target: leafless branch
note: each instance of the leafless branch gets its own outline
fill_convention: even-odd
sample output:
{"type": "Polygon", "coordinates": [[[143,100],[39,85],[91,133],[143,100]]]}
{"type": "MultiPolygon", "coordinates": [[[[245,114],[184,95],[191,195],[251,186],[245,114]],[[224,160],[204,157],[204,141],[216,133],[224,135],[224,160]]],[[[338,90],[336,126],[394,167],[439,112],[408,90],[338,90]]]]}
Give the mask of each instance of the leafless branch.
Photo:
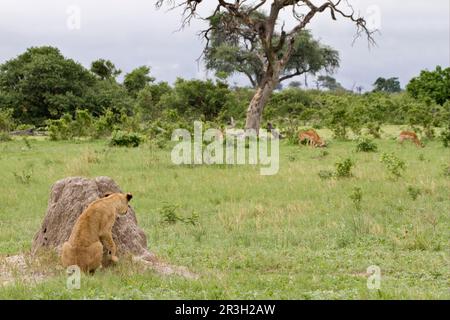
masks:
{"type": "Polygon", "coordinates": [[[281,82],[294,77],[299,76],[303,74],[306,74],[311,71],[311,69],[301,70],[297,68],[295,72],[291,73],[292,74],[285,75],[279,78],[279,82],[281,82]]]}
{"type": "MultiPolygon", "coordinates": [[[[210,18],[225,12],[228,16],[223,27],[230,33],[240,34],[243,28],[253,36],[252,41],[259,40],[263,52],[258,53],[258,57],[269,72],[274,68],[283,69],[291,57],[293,52],[298,34],[305,29],[315,16],[328,10],[332,19],[337,20],[340,16],[356,24],[356,33],[353,42],[358,38],[365,35],[370,46],[376,44],[373,35],[376,31],[369,30],[365,19],[355,12],[354,8],[345,0],[324,0],[320,5],[316,5],[310,0],[272,0],[268,16],[263,19],[254,14],[270,1],[264,0],[254,1],[249,5],[247,0],[217,0],[217,7],[210,18]],[[282,26],[281,35],[276,35],[275,28],[281,10],[292,7],[292,16],[298,23],[287,33],[282,26]],[[347,10],[341,5],[345,2],[347,10]]],[[[183,26],[187,25],[191,19],[198,16],[197,11],[203,0],[159,0],[155,3],[158,8],[167,3],[174,8],[183,7],[183,26]]],[[[214,31],[214,27],[210,27],[199,34],[206,40],[205,50],[210,43],[210,33],[214,31]]],[[[289,74],[281,78],[289,77],[289,74]]]]}

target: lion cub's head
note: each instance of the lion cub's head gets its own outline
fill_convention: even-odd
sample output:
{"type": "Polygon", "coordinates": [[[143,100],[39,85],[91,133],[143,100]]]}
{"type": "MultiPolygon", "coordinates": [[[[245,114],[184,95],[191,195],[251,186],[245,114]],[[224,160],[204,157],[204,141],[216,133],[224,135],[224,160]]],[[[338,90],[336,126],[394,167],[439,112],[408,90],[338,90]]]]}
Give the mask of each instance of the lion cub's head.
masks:
{"type": "Polygon", "coordinates": [[[118,215],[125,215],[128,211],[128,203],[132,198],[133,197],[131,193],[123,194],[125,193],[108,193],[104,195],[104,199],[106,199],[110,201],[113,201],[116,206],[117,210],[118,215]]]}

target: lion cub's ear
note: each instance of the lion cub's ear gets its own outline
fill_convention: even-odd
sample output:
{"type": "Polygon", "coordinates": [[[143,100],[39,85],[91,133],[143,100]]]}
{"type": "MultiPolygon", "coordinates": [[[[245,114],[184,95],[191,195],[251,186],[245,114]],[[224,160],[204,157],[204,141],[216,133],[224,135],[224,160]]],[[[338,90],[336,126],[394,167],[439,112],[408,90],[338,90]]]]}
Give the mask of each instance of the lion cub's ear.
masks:
{"type": "Polygon", "coordinates": [[[133,197],[131,193],[127,193],[126,195],[127,199],[127,201],[130,201],[132,198],[133,197]]]}
{"type": "Polygon", "coordinates": [[[103,198],[107,197],[113,194],[112,192],[108,192],[104,194],[103,193],[103,198]]]}

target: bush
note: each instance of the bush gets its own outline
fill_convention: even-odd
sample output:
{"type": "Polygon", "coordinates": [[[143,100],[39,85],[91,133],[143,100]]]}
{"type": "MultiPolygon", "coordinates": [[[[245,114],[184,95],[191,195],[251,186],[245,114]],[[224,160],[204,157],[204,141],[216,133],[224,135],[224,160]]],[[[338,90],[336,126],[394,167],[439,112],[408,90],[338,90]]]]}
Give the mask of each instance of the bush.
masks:
{"type": "Polygon", "coordinates": [[[162,111],[160,107],[159,102],[161,98],[164,94],[168,94],[173,90],[166,82],[162,82],[157,84],[148,84],[138,93],[135,104],[136,109],[143,114],[143,120],[146,121],[159,117],[162,111]]]}
{"type": "Polygon", "coordinates": [[[410,195],[411,199],[415,201],[421,194],[422,193],[420,189],[412,186],[409,186],[407,190],[409,195],[410,195]]]}
{"type": "Polygon", "coordinates": [[[197,225],[199,218],[198,214],[196,212],[192,212],[191,216],[187,217],[180,216],[177,212],[180,207],[178,206],[180,205],[174,205],[166,204],[160,210],[160,214],[162,218],[162,223],[172,225],[178,222],[181,222],[187,224],[193,225],[197,225]]]}
{"type": "Polygon", "coordinates": [[[98,118],[94,125],[95,129],[95,134],[93,135],[97,138],[106,137],[111,135],[114,130],[115,127],[117,122],[114,114],[111,110],[107,109],[105,113],[98,118]]]}
{"type": "Polygon", "coordinates": [[[47,120],[46,123],[48,127],[48,131],[50,139],[54,141],[72,139],[73,135],[71,128],[71,124],[73,120],[71,115],[66,113],[60,118],[62,119],[54,120],[47,120]]]}
{"type": "Polygon", "coordinates": [[[4,110],[0,110],[0,132],[7,132],[11,131],[14,126],[14,122],[12,117],[13,111],[12,109],[8,109],[4,110]]]}
{"type": "Polygon", "coordinates": [[[264,116],[268,118],[272,118],[276,116],[299,116],[303,114],[312,103],[312,99],[309,92],[301,89],[293,88],[289,88],[279,92],[275,92],[271,97],[264,111],[264,116]]]}
{"type": "Polygon", "coordinates": [[[177,110],[180,115],[192,115],[195,117],[203,116],[207,120],[212,120],[219,115],[221,111],[225,108],[229,95],[232,93],[226,84],[219,81],[216,83],[210,80],[205,81],[197,80],[186,80],[178,78],[175,83],[174,87],[172,91],[161,96],[157,109],[172,109],[177,110]]]}
{"type": "Polygon", "coordinates": [[[343,140],[347,139],[347,127],[349,126],[347,118],[347,112],[345,108],[335,108],[331,110],[330,111],[330,119],[328,124],[330,128],[333,132],[334,133],[334,137],[338,139],[343,140]]]}
{"type": "Polygon", "coordinates": [[[71,115],[67,113],[60,119],[56,120],[47,120],[48,131],[51,140],[66,140],[78,137],[87,137],[98,138],[110,136],[114,131],[121,130],[129,132],[138,131],[139,129],[139,117],[135,116],[133,117],[127,116],[125,112],[115,114],[110,110],[106,110],[106,112],[97,119],[92,116],[88,110],[76,110],[75,119],[73,119],[71,115]]]}
{"type": "Polygon", "coordinates": [[[442,105],[443,104],[450,99],[450,68],[446,68],[444,69],[439,66],[438,65],[434,71],[423,70],[418,77],[412,79],[407,86],[407,92],[412,96],[417,99],[424,99],[426,98],[431,99],[435,102],[442,105]]]}
{"type": "Polygon", "coordinates": [[[73,119],[71,115],[67,113],[63,115],[60,119],[54,120],[47,120],[46,122],[48,129],[50,139],[55,141],[60,140],[66,140],[71,139],[75,137],[87,137],[92,135],[94,130],[94,120],[89,111],[85,110],[76,110],[75,115],[75,119],[73,119]]]}
{"type": "Polygon", "coordinates": [[[299,133],[299,124],[300,126],[298,119],[294,117],[290,118],[286,118],[280,119],[280,123],[279,125],[284,129],[281,131],[281,135],[285,138],[288,143],[289,144],[294,145],[298,145],[299,143],[298,135],[299,133]]]}
{"type": "Polygon", "coordinates": [[[165,149],[168,145],[169,141],[166,137],[162,135],[160,135],[150,138],[149,143],[150,147],[155,147],[159,149],[165,149]]]}
{"type": "Polygon", "coordinates": [[[363,117],[366,112],[365,107],[360,100],[360,98],[352,95],[345,95],[341,96],[333,96],[325,100],[324,103],[328,106],[327,110],[326,125],[333,131],[335,138],[343,140],[347,139],[348,129],[350,129],[356,134],[360,134],[363,124],[363,117]]]}
{"type": "Polygon", "coordinates": [[[394,178],[398,178],[402,176],[402,171],[406,170],[406,165],[404,161],[400,159],[393,153],[383,153],[380,160],[383,164],[385,164],[386,168],[394,178]]]}
{"type": "Polygon", "coordinates": [[[94,76],[80,64],[63,56],[57,48],[46,46],[40,47],[31,47],[15,58],[7,61],[0,66],[0,77],[1,89],[7,97],[7,105],[14,108],[14,117],[22,122],[41,124],[43,119],[54,118],[59,118],[66,112],[74,113],[77,106],[83,105],[87,94],[95,82],[94,76]]]}
{"type": "Polygon", "coordinates": [[[442,132],[440,136],[440,140],[442,141],[444,147],[447,148],[450,146],[450,125],[447,129],[442,132]]]}
{"type": "Polygon", "coordinates": [[[77,109],[75,114],[75,118],[70,124],[70,129],[73,137],[84,137],[91,136],[93,132],[93,124],[94,120],[89,111],[85,110],[79,110],[77,109]]]}
{"type": "Polygon", "coordinates": [[[17,126],[15,130],[19,131],[23,131],[28,130],[35,129],[37,128],[33,125],[27,124],[21,124],[17,126]]]}
{"type": "Polygon", "coordinates": [[[4,142],[11,141],[12,139],[10,135],[8,133],[4,132],[0,132],[0,142],[4,142]]]}
{"type": "Polygon", "coordinates": [[[430,139],[434,138],[434,126],[439,125],[437,117],[439,107],[433,103],[430,99],[425,99],[425,101],[421,101],[411,100],[412,101],[405,100],[405,108],[406,106],[405,114],[408,122],[411,127],[420,127],[425,135],[430,139]]]}
{"type": "Polygon", "coordinates": [[[246,111],[249,104],[252,98],[254,93],[253,89],[245,88],[237,88],[232,91],[226,96],[226,100],[224,106],[221,110],[219,114],[218,119],[224,122],[228,122],[232,116],[235,119],[245,118],[246,111]]]}
{"type": "Polygon", "coordinates": [[[356,209],[359,210],[361,209],[361,204],[363,195],[362,190],[361,188],[357,187],[355,187],[349,197],[352,201],[356,209]]]}
{"type": "Polygon", "coordinates": [[[378,148],[376,144],[370,139],[366,137],[360,137],[357,141],[356,151],[359,152],[376,152],[378,148]]]}
{"type": "Polygon", "coordinates": [[[111,146],[128,147],[138,147],[142,141],[143,140],[141,136],[135,133],[127,133],[119,130],[114,132],[109,145],[111,146]]]}
{"type": "Polygon", "coordinates": [[[369,132],[369,134],[373,136],[374,138],[379,139],[381,138],[381,123],[377,122],[370,122],[367,124],[367,128],[369,132]]]}
{"type": "Polygon", "coordinates": [[[335,172],[336,177],[340,178],[344,178],[351,177],[352,175],[351,170],[354,165],[353,161],[351,159],[347,158],[340,162],[338,162],[335,164],[336,170],[336,174],[335,172]]]}
{"type": "Polygon", "coordinates": [[[164,207],[160,209],[160,214],[162,218],[163,223],[168,224],[174,224],[177,222],[182,220],[176,211],[179,209],[179,205],[165,205],[164,207]]]}

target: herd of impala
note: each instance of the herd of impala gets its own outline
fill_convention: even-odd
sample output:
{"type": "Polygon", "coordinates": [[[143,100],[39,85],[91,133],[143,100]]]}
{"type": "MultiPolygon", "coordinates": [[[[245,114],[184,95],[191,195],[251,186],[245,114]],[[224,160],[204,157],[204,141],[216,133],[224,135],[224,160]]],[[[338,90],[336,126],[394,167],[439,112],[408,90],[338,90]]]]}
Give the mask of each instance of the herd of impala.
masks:
{"type": "MultiPolygon", "coordinates": [[[[310,146],[315,148],[320,147],[325,147],[326,143],[318,134],[315,130],[311,129],[310,130],[302,131],[298,135],[300,143],[305,142],[310,146]]],[[[423,143],[419,139],[416,133],[409,131],[402,131],[399,136],[399,141],[402,145],[405,140],[409,140],[419,147],[424,147],[423,143]]]]}
{"type": "MultiPolygon", "coordinates": [[[[322,148],[327,146],[326,141],[322,139],[314,129],[310,129],[308,130],[300,131],[298,134],[298,139],[300,143],[306,142],[307,145],[316,148],[322,148]]],[[[398,140],[401,145],[405,140],[409,140],[417,146],[423,148],[424,144],[420,140],[415,132],[409,131],[402,131],[399,136],[398,140]]],[[[282,138],[282,136],[274,127],[269,121],[267,124],[267,128],[274,138],[282,138]]],[[[235,129],[235,121],[231,116],[231,120],[228,124],[228,129],[231,130],[235,129]]]]}

